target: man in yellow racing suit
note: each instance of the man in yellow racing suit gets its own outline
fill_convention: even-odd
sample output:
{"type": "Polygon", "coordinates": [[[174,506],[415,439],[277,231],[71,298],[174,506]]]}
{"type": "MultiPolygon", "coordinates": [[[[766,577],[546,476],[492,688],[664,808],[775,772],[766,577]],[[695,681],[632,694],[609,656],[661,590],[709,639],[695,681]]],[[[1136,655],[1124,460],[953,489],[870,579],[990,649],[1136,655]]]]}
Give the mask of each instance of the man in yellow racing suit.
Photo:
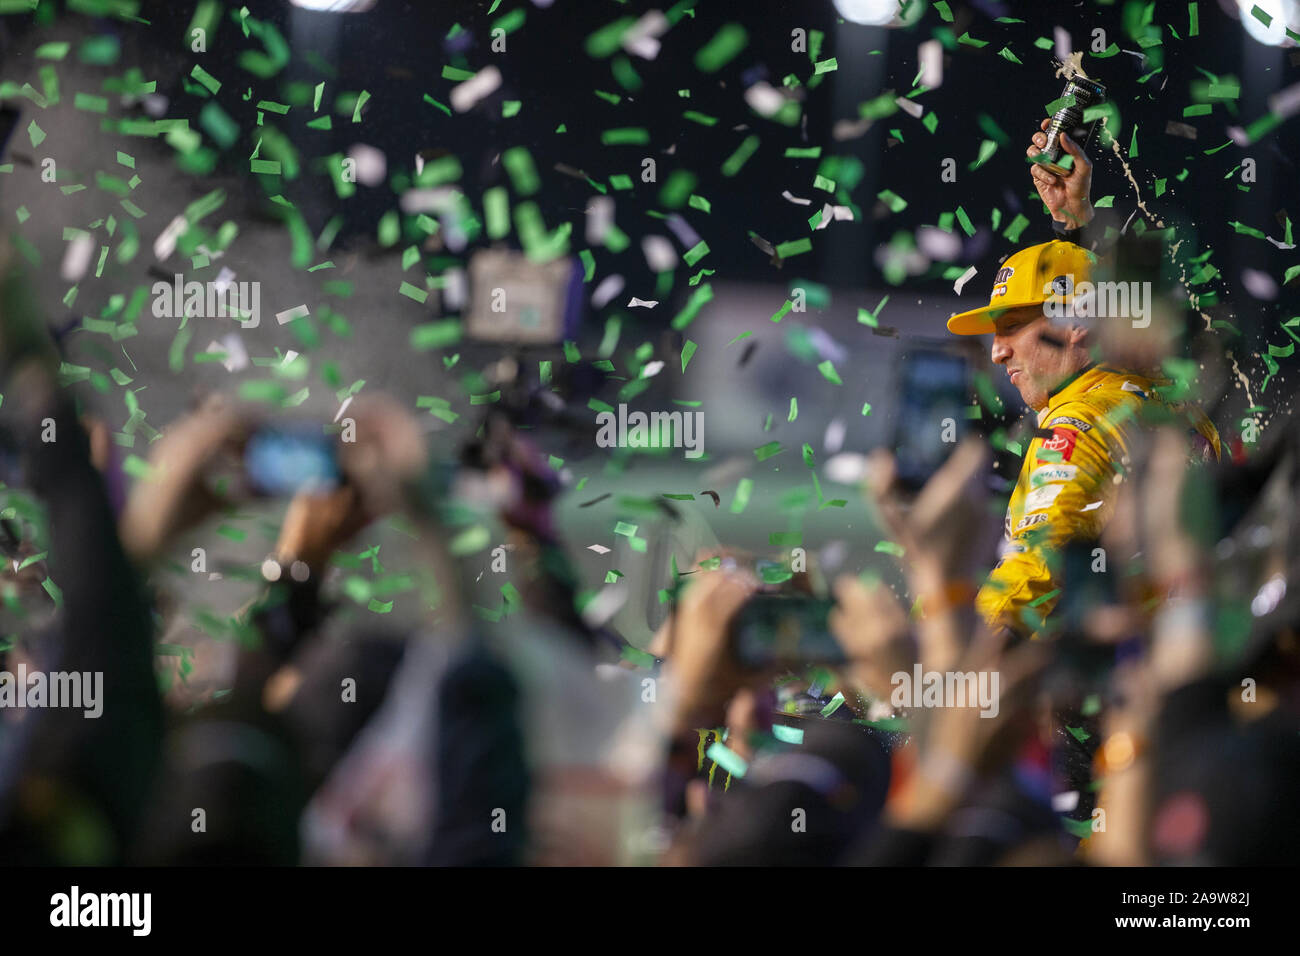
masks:
{"type": "Polygon", "coordinates": [[[1071,312],[1076,284],[1084,296],[1096,256],[1072,242],[1055,241],[1023,249],[1007,259],[998,271],[989,306],[954,315],[948,320],[948,330],[961,335],[993,334],[992,360],[1004,367],[1028,406],[1036,412],[1038,429],[1029,445],[1006,515],[1004,553],[975,599],[978,612],[991,627],[1006,626],[1021,634],[1037,632],[1057,601],[1059,588],[1051,557],[1070,541],[1096,539],[1113,512],[1117,484],[1132,435],[1147,404],[1157,402],[1187,418],[1203,457],[1220,457],[1218,432],[1195,406],[1168,406],[1156,389],[1167,381],[1151,376],[1095,364],[1088,348],[1088,323],[1054,317],[1071,312]]]}

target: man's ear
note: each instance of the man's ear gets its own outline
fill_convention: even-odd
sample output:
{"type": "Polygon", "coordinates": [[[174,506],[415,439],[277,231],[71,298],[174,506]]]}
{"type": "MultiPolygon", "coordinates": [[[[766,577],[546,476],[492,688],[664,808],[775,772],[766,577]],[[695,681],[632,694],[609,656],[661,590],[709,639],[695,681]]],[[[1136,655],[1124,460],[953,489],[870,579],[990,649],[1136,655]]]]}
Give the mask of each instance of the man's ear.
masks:
{"type": "Polygon", "coordinates": [[[1069,341],[1071,345],[1082,347],[1086,347],[1090,329],[1088,325],[1074,324],[1070,327],[1069,334],[1069,341]]]}

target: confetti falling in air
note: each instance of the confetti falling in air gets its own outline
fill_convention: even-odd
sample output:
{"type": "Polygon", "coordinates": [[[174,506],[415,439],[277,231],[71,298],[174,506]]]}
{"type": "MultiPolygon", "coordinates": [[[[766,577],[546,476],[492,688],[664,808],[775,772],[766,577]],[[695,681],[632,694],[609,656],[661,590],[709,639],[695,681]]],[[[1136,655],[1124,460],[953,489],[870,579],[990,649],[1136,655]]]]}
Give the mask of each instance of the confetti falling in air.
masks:
{"type": "MultiPolygon", "coordinates": [[[[564,74],[552,65],[562,11],[500,2],[440,24],[416,52],[401,45],[374,72],[342,73],[284,27],[232,5],[204,2],[172,27],[142,22],[130,3],[0,7],[34,24],[30,62],[7,61],[0,96],[24,110],[2,165],[7,225],[23,258],[60,276],[58,294],[84,348],[61,371],[114,409],[113,435],[134,478],[146,474],[149,449],[174,413],[155,377],[225,389],[276,412],[315,409],[335,423],[397,363],[426,363],[433,383],[400,398],[433,428],[473,429],[504,397],[469,357],[490,312],[491,287],[476,286],[476,254],[496,245],[518,254],[508,264],[564,269],[586,329],[565,329],[529,365],[556,391],[571,368],[590,362],[612,378],[602,407],[642,402],[705,415],[705,466],[717,466],[713,446],[744,467],[655,490],[673,502],[691,494],[759,526],[823,507],[821,460],[806,468],[785,451],[804,448],[829,401],[864,430],[849,441],[887,442],[892,403],[882,376],[863,374],[855,357],[900,335],[938,335],[959,297],[982,296],[1003,254],[1052,235],[1020,151],[1028,130],[1057,106],[1056,25],[1042,16],[1004,17],[940,1],[902,17],[889,48],[852,55],[833,7],[794,50],[789,30],[687,0],[649,18],[596,8],[574,15],[564,74]],[[261,282],[260,310],[208,328],[187,309],[156,316],[153,284],[176,276],[205,284],[261,282]],[[744,281],[767,291],[738,322],[726,285],[744,281]],[[401,328],[399,356],[367,354],[377,323],[401,328]],[[249,236],[251,220],[275,224],[275,258],[249,236]],[[1031,102],[969,94],[984,79],[1031,102]],[[72,128],[103,142],[99,156],[79,156],[72,128]],[[86,35],[74,45],[54,32],[67,21],[86,35]],[[536,92],[551,69],[564,97],[536,92]],[[836,288],[824,297],[795,273],[836,288]],[[45,157],[58,163],[52,180],[40,180],[45,157]],[[193,49],[192,29],[206,32],[207,50],[193,49]],[[782,483],[796,470],[804,500],[782,483]],[[361,161],[369,142],[383,169],[361,161]],[[49,189],[52,200],[36,202],[28,188],[49,189]]],[[[1267,158],[1300,114],[1300,85],[1286,80],[1248,107],[1241,77],[1210,72],[1227,20],[1205,3],[1167,12],[1125,3],[1084,5],[1108,32],[1097,50],[1082,23],[1059,24],[1114,96],[1096,112],[1093,191],[1103,234],[1160,234],[1181,289],[1231,361],[1236,417],[1261,421],[1290,407],[1300,275],[1290,208],[1262,178],[1285,173],[1267,158]],[[1226,273],[1249,256],[1250,276],[1226,273]]],[[[638,536],[622,487],[670,450],[649,442],[585,467],[559,446],[542,452],[591,483],[575,504],[638,536]]],[[[404,595],[361,593],[355,603],[379,614],[399,609],[404,595]]],[[[1274,29],[1259,6],[1242,15],[1274,29]]]]}

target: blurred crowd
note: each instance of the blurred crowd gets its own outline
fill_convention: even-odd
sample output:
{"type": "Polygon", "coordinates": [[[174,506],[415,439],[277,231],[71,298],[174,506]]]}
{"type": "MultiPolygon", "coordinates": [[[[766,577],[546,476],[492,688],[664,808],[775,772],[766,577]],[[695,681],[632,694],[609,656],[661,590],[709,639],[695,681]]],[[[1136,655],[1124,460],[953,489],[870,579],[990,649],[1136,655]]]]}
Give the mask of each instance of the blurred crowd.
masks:
{"type": "MultiPolygon", "coordinates": [[[[901,552],[898,581],[848,574],[833,582],[829,627],[845,658],[841,666],[744,667],[734,651],[734,619],[756,593],[771,588],[755,557],[722,547],[678,565],[667,617],[648,649],[635,648],[577,607],[578,582],[552,510],[560,485],[545,456],[505,414],[488,414],[473,448],[437,448],[404,406],[379,394],[354,402],[355,440],[336,444],[343,481],[292,496],[254,602],[241,611],[230,687],[176,707],[161,691],[156,643],[170,613],[155,572],[186,531],[239,505],[239,483],[213,479],[268,416],[217,395],[174,422],[148,451],[149,470],[128,483],[115,467],[104,429],[57,382],[58,357],[7,250],[0,293],[0,360],[4,412],[47,526],[47,550],[37,555],[14,514],[5,514],[5,598],[54,582],[58,610],[6,637],[0,670],[102,672],[103,710],[0,708],[0,861],[33,864],[582,865],[660,864],[1088,865],[1293,863],[1300,853],[1293,803],[1300,790],[1300,647],[1297,643],[1299,428],[1279,418],[1246,460],[1191,464],[1183,431],[1156,423],[1136,436],[1113,518],[1100,540],[1070,545],[1107,558],[1108,588],[1068,578],[1061,627],[1034,639],[981,622],[971,599],[990,557],[968,547],[990,515],[987,449],[968,438],[915,498],[900,491],[888,452],[873,456],[864,494],[901,552]],[[331,561],[366,524],[396,514],[415,530],[422,626],[395,634],[377,627],[329,637],[331,561]],[[997,708],[896,705],[897,674],[996,672],[997,708]],[[489,549],[465,546],[467,530],[488,525],[509,543],[510,587],[485,572],[489,549]]],[[[815,585],[816,570],[787,575],[795,588],[815,585]]]]}

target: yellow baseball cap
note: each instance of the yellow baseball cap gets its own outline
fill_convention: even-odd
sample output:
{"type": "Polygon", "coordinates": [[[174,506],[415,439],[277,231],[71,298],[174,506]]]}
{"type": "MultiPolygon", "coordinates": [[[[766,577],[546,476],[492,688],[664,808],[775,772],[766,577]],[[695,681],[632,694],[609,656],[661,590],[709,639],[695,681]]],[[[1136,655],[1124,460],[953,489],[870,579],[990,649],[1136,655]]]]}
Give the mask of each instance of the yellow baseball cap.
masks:
{"type": "Polygon", "coordinates": [[[1003,262],[995,276],[995,282],[988,306],[952,315],[947,322],[948,331],[960,335],[992,334],[995,330],[995,319],[1006,311],[1026,306],[1040,306],[1049,301],[1056,301],[1066,305],[1072,304],[1075,285],[1089,281],[1096,256],[1082,247],[1068,241],[1054,240],[1020,250],[1003,262]]]}

